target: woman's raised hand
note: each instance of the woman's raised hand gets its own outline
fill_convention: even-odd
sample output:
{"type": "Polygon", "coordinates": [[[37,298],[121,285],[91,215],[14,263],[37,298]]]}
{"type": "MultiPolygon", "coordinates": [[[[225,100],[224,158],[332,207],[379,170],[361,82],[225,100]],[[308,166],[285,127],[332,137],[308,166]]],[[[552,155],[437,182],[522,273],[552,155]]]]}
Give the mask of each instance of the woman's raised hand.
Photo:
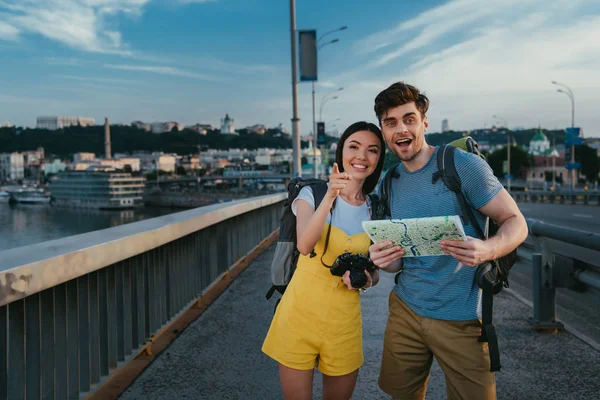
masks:
{"type": "Polygon", "coordinates": [[[331,175],[329,179],[329,184],[328,188],[327,195],[335,199],[339,194],[341,190],[345,188],[347,183],[352,180],[352,176],[345,172],[340,172],[337,163],[333,163],[333,170],[331,175]]]}

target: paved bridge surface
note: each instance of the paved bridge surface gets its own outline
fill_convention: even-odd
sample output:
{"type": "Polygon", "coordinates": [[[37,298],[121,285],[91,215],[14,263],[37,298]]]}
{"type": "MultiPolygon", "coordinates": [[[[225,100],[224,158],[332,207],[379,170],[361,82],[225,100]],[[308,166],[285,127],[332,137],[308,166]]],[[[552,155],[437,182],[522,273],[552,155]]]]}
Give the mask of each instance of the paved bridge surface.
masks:
{"type": "MultiPolygon", "coordinates": [[[[272,317],[274,301],[266,301],[264,297],[270,278],[270,263],[274,250],[273,246],[264,253],[195,321],[165,350],[152,363],[120,397],[125,400],[134,399],[281,399],[281,394],[276,363],[263,354],[260,349],[272,317]]],[[[532,309],[509,290],[495,297],[495,321],[500,342],[502,371],[496,374],[498,399],[597,399],[600,393],[600,351],[564,330],[556,334],[538,333],[530,329],[528,319],[532,314],[532,309]]],[[[360,372],[353,399],[390,399],[377,386],[383,337],[387,314],[387,299],[393,284],[393,275],[383,273],[381,283],[362,297],[363,325],[365,362],[360,372]]],[[[435,362],[428,386],[427,399],[446,399],[444,376],[435,362]]],[[[318,371],[315,378],[315,400],[321,397],[321,381],[318,371]]]]}

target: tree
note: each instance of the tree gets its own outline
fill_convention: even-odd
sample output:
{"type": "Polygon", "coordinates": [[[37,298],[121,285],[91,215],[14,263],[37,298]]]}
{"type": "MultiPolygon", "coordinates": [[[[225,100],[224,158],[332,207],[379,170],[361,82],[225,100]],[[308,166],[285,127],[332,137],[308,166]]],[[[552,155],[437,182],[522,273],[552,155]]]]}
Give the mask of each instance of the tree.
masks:
{"type": "Polygon", "coordinates": [[[597,182],[600,171],[600,159],[597,154],[597,151],[587,145],[575,146],[575,156],[577,161],[581,163],[581,170],[582,174],[586,177],[589,182],[597,182]]]}
{"type": "MultiPolygon", "coordinates": [[[[532,156],[528,154],[525,150],[517,146],[513,146],[511,149],[511,155],[510,170],[512,175],[516,178],[518,178],[522,176],[526,169],[533,165],[532,156]]],[[[489,155],[487,160],[495,175],[500,178],[503,178],[505,173],[503,170],[503,163],[507,158],[507,145],[489,155]]]]}
{"type": "Polygon", "coordinates": [[[308,162],[307,157],[303,156],[302,155],[301,161],[301,165],[306,165],[308,162]]]}
{"type": "Polygon", "coordinates": [[[132,169],[131,165],[128,164],[124,165],[124,169],[123,167],[124,172],[128,173],[132,173],[132,169]]]}
{"type": "Polygon", "coordinates": [[[186,175],[186,171],[184,167],[180,165],[180,166],[177,167],[176,172],[177,175],[184,176],[186,175]]]}

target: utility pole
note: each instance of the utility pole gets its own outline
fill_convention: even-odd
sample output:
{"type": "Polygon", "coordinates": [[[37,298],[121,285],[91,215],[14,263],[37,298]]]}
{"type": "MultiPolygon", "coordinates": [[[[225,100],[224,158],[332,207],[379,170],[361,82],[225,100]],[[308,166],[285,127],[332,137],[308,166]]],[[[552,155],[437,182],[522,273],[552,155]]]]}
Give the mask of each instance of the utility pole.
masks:
{"type": "Polygon", "coordinates": [[[296,52],[296,23],[295,0],[290,0],[290,23],[291,45],[291,58],[292,80],[293,113],[292,122],[292,148],[293,152],[292,169],[292,177],[301,176],[302,172],[301,168],[300,151],[300,120],[298,117],[298,90],[296,52]]]}

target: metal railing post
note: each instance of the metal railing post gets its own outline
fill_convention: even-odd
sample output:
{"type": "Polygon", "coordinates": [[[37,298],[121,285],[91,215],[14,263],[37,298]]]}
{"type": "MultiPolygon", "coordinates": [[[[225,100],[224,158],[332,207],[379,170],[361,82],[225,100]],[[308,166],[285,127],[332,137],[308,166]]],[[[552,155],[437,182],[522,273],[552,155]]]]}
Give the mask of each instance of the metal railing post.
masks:
{"type": "Polygon", "coordinates": [[[550,330],[555,331],[563,327],[562,323],[558,322],[556,316],[556,295],[552,280],[552,273],[551,266],[547,263],[543,265],[541,253],[534,253],[532,259],[532,275],[533,281],[532,290],[534,310],[533,311],[533,317],[529,320],[535,330],[550,330]]]}

